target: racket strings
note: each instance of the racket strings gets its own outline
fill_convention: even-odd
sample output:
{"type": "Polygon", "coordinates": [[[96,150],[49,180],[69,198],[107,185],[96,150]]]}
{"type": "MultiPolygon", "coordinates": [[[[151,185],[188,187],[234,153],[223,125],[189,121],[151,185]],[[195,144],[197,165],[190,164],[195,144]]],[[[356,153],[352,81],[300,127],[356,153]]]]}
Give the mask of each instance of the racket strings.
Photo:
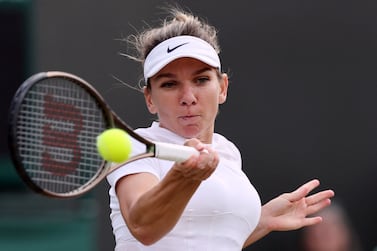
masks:
{"type": "Polygon", "coordinates": [[[33,86],[24,99],[19,114],[17,128],[17,137],[22,161],[26,171],[31,180],[43,189],[56,193],[67,193],[79,188],[98,175],[103,160],[98,156],[96,148],[96,136],[106,128],[105,119],[102,110],[97,102],[85,89],[65,78],[49,78],[41,81],[33,86]]]}

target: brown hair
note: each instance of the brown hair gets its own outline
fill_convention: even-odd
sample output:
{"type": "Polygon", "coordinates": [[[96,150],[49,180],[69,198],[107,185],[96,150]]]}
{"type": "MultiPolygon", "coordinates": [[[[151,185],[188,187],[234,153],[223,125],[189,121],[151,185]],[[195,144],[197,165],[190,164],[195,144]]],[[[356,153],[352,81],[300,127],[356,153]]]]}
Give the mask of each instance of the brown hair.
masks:
{"type": "Polygon", "coordinates": [[[130,35],[127,39],[128,44],[136,51],[136,55],[126,55],[126,56],[143,64],[144,64],[145,59],[149,53],[155,46],[164,41],[175,36],[188,35],[198,37],[212,45],[217,53],[220,53],[220,48],[217,35],[217,31],[215,27],[210,25],[205,21],[197,17],[190,13],[176,7],[168,9],[169,14],[161,23],[159,27],[149,28],[135,35],[130,35]]]}

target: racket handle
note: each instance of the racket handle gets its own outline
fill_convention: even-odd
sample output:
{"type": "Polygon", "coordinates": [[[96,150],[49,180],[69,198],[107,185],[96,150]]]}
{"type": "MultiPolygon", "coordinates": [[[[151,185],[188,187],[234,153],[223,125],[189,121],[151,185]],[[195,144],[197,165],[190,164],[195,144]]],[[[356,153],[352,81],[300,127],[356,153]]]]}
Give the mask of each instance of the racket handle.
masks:
{"type": "Polygon", "coordinates": [[[187,146],[168,143],[160,142],[154,142],[155,144],[155,157],[166,160],[169,160],[177,162],[182,162],[186,160],[192,156],[193,155],[199,155],[199,151],[192,147],[187,146]]]}

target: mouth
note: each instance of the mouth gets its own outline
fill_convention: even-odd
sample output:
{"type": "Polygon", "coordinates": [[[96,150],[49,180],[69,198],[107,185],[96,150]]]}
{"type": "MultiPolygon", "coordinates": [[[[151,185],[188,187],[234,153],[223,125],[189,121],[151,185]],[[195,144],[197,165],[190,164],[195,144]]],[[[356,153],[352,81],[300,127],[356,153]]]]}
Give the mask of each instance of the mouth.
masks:
{"type": "Polygon", "coordinates": [[[182,116],[179,116],[179,119],[184,121],[187,122],[193,123],[194,122],[198,121],[200,119],[200,115],[186,115],[182,116]]]}
{"type": "Polygon", "coordinates": [[[178,117],[185,120],[187,119],[191,119],[196,117],[200,117],[197,115],[186,115],[178,117]]]}

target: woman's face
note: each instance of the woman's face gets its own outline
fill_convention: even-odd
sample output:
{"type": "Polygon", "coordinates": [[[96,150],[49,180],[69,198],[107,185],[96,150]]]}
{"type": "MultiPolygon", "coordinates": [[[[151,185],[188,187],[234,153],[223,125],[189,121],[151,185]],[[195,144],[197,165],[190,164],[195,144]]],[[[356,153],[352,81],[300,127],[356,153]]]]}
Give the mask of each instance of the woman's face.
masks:
{"type": "Polygon", "coordinates": [[[183,137],[188,138],[197,138],[206,143],[211,143],[214,130],[215,119],[218,112],[218,106],[225,102],[227,96],[228,80],[225,74],[219,79],[217,70],[198,60],[190,58],[180,58],[168,64],[149,80],[151,88],[145,88],[144,93],[147,106],[150,112],[158,115],[160,126],[170,130],[183,137]]]}

